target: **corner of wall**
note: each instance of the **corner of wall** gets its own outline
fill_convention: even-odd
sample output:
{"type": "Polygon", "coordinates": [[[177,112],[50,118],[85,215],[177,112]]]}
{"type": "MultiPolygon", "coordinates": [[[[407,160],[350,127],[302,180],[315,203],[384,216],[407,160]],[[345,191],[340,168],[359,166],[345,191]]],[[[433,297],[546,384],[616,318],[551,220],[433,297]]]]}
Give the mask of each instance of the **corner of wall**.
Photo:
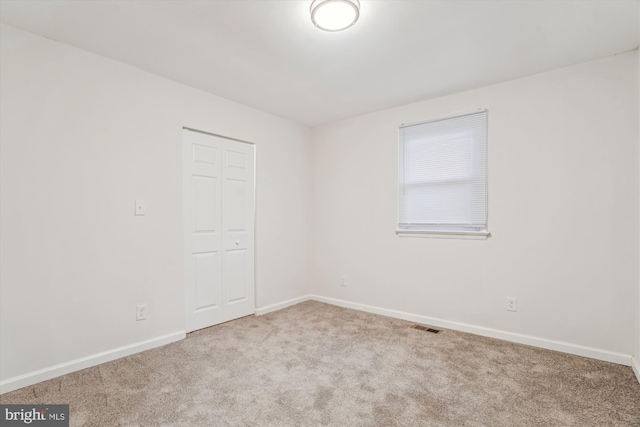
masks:
{"type": "MultiPolygon", "coordinates": [[[[638,381],[640,382],[640,205],[638,207],[638,282],[636,300],[636,333],[635,354],[633,358],[632,365],[638,381]]],[[[638,61],[638,120],[638,179],[640,184],[640,48],[636,50],[638,61]]],[[[640,204],[640,200],[637,202],[640,204]]]]}

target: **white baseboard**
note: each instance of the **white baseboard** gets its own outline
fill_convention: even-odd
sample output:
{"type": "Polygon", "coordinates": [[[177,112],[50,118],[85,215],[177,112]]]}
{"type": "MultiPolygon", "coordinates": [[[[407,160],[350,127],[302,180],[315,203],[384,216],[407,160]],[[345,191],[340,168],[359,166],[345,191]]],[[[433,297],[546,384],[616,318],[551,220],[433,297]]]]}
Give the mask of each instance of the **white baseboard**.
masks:
{"type": "MultiPolygon", "coordinates": [[[[630,355],[563,342],[550,340],[543,338],[520,334],[457,322],[383,308],[337,299],[324,297],[317,295],[310,295],[308,299],[343,307],[382,315],[428,325],[455,330],[527,345],[548,349],[628,366],[632,364],[630,355]]],[[[638,375],[637,366],[635,375],[638,375]]]]}
{"type": "Polygon", "coordinates": [[[632,357],[632,361],[631,365],[634,372],[639,383],[640,383],[640,362],[639,357],[632,357]]]}
{"type": "MultiPolygon", "coordinates": [[[[615,363],[632,367],[640,383],[640,361],[628,355],[579,345],[477,326],[394,310],[311,294],[295,298],[278,303],[255,309],[255,315],[262,315],[285,308],[306,301],[311,300],[386,316],[423,324],[455,330],[503,340],[557,351],[615,363]]],[[[187,336],[184,330],[165,335],[70,361],[0,381],[0,395],[5,393],[73,372],[164,345],[183,339],[187,336]]]]}
{"type": "Polygon", "coordinates": [[[266,306],[262,308],[255,308],[255,314],[259,316],[259,315],[263,315],[271,312],[283,309],[288,307],[311,299],[311,295],[306,295],[291,299],[277,303],[266,306]]]}
{"type": "Polygon", "coordinates": [[[164,335],[151,339],[120,347],[92,355],[80,358],[28,373],[0,381],[0,394],[2,394],[47,380],[73,372],[117,359],[184,339],[186,335],[185,331],[180,331],[170,334],[164,335]]]}

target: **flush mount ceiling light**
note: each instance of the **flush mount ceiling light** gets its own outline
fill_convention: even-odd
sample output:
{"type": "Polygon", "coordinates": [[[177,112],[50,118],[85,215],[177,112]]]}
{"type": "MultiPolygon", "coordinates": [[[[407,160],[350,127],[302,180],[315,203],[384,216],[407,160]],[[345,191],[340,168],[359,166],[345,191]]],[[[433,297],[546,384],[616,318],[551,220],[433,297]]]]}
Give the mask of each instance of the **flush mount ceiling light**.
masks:
{"type": "Polygon", "coordinates": [[[360,4],[359,0],[314,0],[311,4],[310,10],[312,23],[317,27],[323,30],[333,32],[340,31],[348,28],[355,24],[359,17],[360,4]]]}

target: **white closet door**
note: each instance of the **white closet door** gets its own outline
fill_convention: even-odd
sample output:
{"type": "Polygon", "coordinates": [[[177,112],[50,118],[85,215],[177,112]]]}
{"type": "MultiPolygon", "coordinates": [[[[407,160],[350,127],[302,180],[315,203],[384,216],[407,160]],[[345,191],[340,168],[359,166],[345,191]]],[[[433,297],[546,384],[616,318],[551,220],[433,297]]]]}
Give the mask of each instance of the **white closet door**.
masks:
{"type": "Polygon", "coordinates": [[[222,283],[225,320],[229,320],[248,315],[254,313],[254,205],[255,201],[254,192],[254,149],[252,145],[231,141],[225,141],[222,153],[222,169],[223,173],[222,188],[222,248],[223,278],[222,283]]]}
{"type": "Polygon", "coordinates": [[[254,146],[184,129],[183,133],[184,197],[186,312],[186,331],[192,331],[254,313],[254,209],[255,205],[254,162],[254,146]]]}

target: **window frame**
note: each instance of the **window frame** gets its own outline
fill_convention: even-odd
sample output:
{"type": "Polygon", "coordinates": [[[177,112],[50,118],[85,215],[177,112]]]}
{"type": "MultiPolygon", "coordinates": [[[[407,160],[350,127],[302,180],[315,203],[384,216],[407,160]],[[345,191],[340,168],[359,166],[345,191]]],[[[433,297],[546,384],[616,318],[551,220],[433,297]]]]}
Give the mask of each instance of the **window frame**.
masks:
{"type": "Polygon", "coordinates": [[[488,125],[488,109],[482,108],[476,110],[461,112],[420,122],[405,124],[401,124],[398,128],[398,143],[397,147],[398,151],[397,168],[397,220],[395,234],[400,237],[421,237],[434,238],[457,239],[485,240],[492,235],[489,230],[489,196],[488,181],[489,145],[488,136],[489,132],[488,125]],[[445,224],[439,225],[435,224],[430,226],[419,225],[413,226],[409,225],[401,226],[400,223],[401,205],[402,201],[401,196],[401,185],[405,185],[401,176],[400,171],[402,170],[401,166],[405,160],[404,151],[402,145],[404,142],[401,138],[401,132],[403,128],[463,117],[480,113],[486,113],[486,119],[485,130],[486,134],[485,143],[486,156],[485,161],[485,221],[484,228],[478,230],[466,229],[455,229],[454,224],[445,224]]]}

